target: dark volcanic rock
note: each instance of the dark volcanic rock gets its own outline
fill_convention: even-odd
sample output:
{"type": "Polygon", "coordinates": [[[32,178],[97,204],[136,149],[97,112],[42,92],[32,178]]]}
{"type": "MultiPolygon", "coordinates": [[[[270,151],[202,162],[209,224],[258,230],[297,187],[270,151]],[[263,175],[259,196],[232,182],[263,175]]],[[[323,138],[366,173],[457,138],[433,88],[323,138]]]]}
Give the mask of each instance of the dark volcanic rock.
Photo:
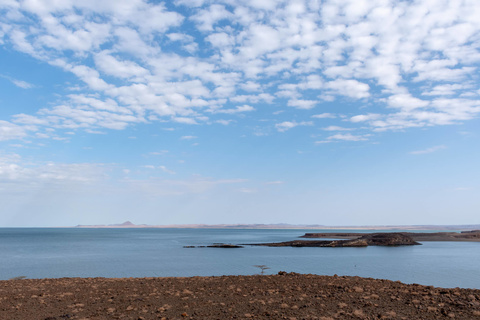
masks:
{"type": "Polygon", "coordinates": [[[243,246],[231,244],[217,243],[219,244],[215,244],[207,246],[209,248],[243,248],[243,246]]]}
{"type": "Polygon", "coordinates": [[[415,241],[408,235],[401,233],[375,233],[371,234],[367,234],[356,240],[364,240],[369,244],[367,245],[388,246],[411,245],[419,245],[421,244],[415,241]]]}
{"type": "Polygon", "coordinates": [[[359,239],[370,235],[387,234],[397,234],[404,235],[409,237],[415,241],[465,241],[480,242],[480,230],[471,230],[473,231],[451,232],[427,232],[423,233],[419,232],[398,232],[394,233],[390,232],[382,233],[306,233],[300,238],[316,238],[320,239],[324,238],[349,239],[359,239]]]}
{"type": "Polygon", "coordinates": [[[228,244],[220,243],[216,243],[208,246],[184,246],[184,248],[242,248],[244,247],[240,245],[228,244]]]}
{"type": "Polygon", "coordinates": [[[345,240],[322,240],[316,241],[302,240],[298,240],[276,243],[249,244],[252,245],[260,246],[281,247],[287,246],[296,247],[365,247],[370,245],[373,246],[389,246],[412,245],[420,245],[420,244],[407,235],[400,233],[375,233],[371,234],[365,234],[357,239],[345,240]]]}

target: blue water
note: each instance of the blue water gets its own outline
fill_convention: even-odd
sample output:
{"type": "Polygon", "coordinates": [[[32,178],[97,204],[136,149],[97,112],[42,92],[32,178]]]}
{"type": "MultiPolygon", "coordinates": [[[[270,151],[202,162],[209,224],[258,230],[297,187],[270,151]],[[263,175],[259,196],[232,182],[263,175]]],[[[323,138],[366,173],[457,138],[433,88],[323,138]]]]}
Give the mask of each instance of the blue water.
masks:
{"type": "MultiPolygon", "coordinates": [[[[327,275],[333,274],[379,278],[444,287],[480,288],[480,243],[464,242],[426,242],[420,246],[348,248],[335,248],[247,247],[238,249],[199,248],[191,249],[182,247],[186,245],[208,245],[216,242],[231,243],[248,243],[286,241],[295,239],[306,232],[324,232],[320,230],[262,230],[172,229],[85,229],[31,228],[0,228],[0,279],[4,280],[19,276],[30,278],[91,277],[140,277],[246,275],[258,273],[259,269],[253,265],[265,265],[269,267],[266,273],[271,274],[281,271],[327,275]]],[[[341,230],[327,230],[332,232],[341,230]]]]}

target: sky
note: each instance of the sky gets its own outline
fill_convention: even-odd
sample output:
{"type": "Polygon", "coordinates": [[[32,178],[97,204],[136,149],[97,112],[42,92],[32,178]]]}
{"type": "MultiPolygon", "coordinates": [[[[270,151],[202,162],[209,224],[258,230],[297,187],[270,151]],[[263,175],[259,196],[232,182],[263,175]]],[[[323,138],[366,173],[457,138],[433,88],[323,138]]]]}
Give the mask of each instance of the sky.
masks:
{"type": "Polygon", "coordinates": [[[480,3],[476,0],[213,0],[146,1],[142,0],[0,0],[0,227],[72,226],[79,224],[112,224],[129,220],[137,224],[179,224],[272,223],[342,225],[480,224],[480,81],[480,3]]]}

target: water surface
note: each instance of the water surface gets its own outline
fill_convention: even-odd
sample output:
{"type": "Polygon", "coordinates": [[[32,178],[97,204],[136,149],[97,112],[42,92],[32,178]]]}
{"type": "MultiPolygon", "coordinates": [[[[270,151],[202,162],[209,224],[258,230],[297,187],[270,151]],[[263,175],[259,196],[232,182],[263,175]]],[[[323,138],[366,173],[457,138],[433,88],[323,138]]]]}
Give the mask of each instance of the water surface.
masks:
{"type": "Polygon", "coordinates": [[[88,277],[212,276],[227,275],[248,275],[260,272],[254,265],[265,265],[271,268],[265,271],[270,274],[283,271],[324,275],[346,275],[399,280],[403,282],[448,287],[480,288],[480,243],[468,242],[425,242],[420,246],[350,248],[247,247],[238,249],[198,248],[192,249],[182,248],[186,245],[208,245],[216,242],[231,243],[247,243],[272,242],[293,240],[307,232],[341,232],[345,230],[236,230],[214,229],[95,229],[55,228],[0,228],[0,279],[4,280],[19,276],[32,278],[88,277]]]}

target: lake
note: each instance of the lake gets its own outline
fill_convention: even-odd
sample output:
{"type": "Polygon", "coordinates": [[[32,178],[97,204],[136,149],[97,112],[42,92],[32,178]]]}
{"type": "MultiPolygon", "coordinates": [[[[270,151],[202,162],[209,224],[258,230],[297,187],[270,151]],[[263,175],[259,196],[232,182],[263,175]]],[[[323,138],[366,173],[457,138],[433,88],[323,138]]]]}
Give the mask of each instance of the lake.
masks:
{"type": "Polygon", "coordinates": [[[182,248],[189,245],[199,246],[215,243],[251,243],[284,241],[293,240],[307,232],[349,232],[345,230],[326,230],[192,229],[94,229],[72,228],[0,228],[0,281],[20,276],[31,278],[90,277],[145,277],[246,275],[259,273],[260,269],[254,265],[265,265],[269,267],[264,273],[274,274],[280,271],[326,275],[343,275],[379,278],[444,287],[480,288],[480,242],[425,242],[420,246],[349,248],[317,248],[265,247],[248,246],[238,249],[200,248],[182,248]]]}

